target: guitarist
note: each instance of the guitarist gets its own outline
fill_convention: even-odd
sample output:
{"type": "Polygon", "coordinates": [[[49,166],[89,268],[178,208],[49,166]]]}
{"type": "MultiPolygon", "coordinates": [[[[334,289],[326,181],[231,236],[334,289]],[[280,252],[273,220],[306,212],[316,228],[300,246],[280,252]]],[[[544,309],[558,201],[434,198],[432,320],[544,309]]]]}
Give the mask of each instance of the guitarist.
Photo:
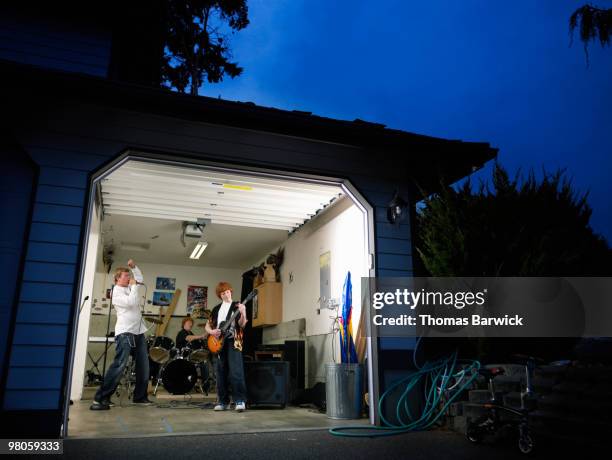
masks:
{"type": "Polygon", "coordinates": [[[222,322],[226,321],[236,309],[240,312],[227,330],[222,348],[215,358],[218,403],[214,408],[215,412],[229,409],[230,398],[229,393],[230,386],[233,399],[236,404],[235,410],[242,413],[246,408],[246,388],[243,365],[242,350],[243,329],[248,321],[246,315],[246,309],[244,304],[232,300],[232,286],[226,282],[220,282],[216,288],[216,294],[223,301],[213,308],[210,320],[206,324],[205,328],[208,333],[218,338],[221,334],[220,326],[222,322]]]}

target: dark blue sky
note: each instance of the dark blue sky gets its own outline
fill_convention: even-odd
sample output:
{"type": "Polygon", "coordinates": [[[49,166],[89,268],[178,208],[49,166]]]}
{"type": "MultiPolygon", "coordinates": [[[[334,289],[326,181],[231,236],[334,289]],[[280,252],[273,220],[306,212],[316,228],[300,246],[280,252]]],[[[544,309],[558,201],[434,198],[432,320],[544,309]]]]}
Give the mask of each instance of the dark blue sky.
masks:
{"type": "MultiPolygon", "coordinates": [[[[452,0],[404,1],[249,0],[250,26],[233,37],[234,59],[246,69],[241,78],[203,87],[200,94],[232,100],[251,101],[263,106],[310,111],[318,115],[351,120],[357,118],[382,123],[393,128],[445,138],[489,142],[500,150],[499,161],[513,173],[517,170],[566,168],[577,190],[590,191],[590,203],[593,208],[592,227],[612,244],[612,206],[609,200],[612,159],[612,47],[602,48],[598,42],[589,45],[590,65],[587,69],[582,44],[575,35],[573,47],[569,47],[568,20],[572,12],[587,0],[452,0]]],[[[594,5],[611,9],[612,0],[602,0],[594,5]]],[[[490,177],[490,166],[473,177],[490,177]]]]}

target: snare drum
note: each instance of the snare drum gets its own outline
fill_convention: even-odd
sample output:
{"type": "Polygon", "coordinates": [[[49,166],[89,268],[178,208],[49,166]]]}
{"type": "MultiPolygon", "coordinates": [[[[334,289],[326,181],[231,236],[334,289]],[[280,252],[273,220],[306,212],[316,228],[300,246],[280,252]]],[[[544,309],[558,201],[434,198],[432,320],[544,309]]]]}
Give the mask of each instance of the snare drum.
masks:
{"type": "Polygon", "coordinates": [[[163,336],[158,336],[153,338],[151,346],[149,350],[149,355],[151,359],[155,362],[162,364],[167,362],[170,358],[170,351],[174,346],[174,342],[170,338],[163,336]]]}
{"type": "Polygon", "coordinates": [[[190,349],[189,360],[195,363],[200,363],[206,361],[209,355],[209,351],[207,347],[207,342],[202,339],[191,340],[190,349]]]}
{"type": "Polygon", "coordinates": [[[182,359],[189,359],[189,356],[191,352],[191,349],[187,346],[186,346],[179,350],[179,351],[177,355],[177,358],[182,359]]]}
{"type": "Polygon", "coordinates": [[[178,347],[174,347],[170,350],[169,351],[169,357],[168,361],[171,361],[175,359],[182,358],[181,353],[181,349],[177,348],[178,347]]]}

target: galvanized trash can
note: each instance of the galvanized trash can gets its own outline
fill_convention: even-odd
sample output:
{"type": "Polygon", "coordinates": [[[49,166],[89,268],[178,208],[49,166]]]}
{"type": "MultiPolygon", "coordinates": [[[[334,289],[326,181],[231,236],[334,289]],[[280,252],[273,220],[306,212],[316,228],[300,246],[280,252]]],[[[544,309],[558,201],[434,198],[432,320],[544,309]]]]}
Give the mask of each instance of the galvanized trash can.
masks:
{"type": "Polygon", "coordinates": [[[361,417],[363,387],[363,365],[356,363],[332,363],[326,365],[326,416],[333,419],[355,419],[361,417]]]}

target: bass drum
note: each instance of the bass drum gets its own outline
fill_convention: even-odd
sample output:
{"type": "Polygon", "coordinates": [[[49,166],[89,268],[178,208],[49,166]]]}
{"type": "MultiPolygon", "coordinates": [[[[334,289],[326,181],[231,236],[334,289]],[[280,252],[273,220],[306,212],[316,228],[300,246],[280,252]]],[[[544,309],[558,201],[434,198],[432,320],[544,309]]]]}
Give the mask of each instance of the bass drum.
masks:
{"type": "Polygon", "coordinates": [[[195,365],[189,361],[184,359],[176,359],[167,363],[162,372],[162,383],[165,389],[171,394],[179,395],[188,393],[195,385],[197,378],[197,373],[195,365]]]}

